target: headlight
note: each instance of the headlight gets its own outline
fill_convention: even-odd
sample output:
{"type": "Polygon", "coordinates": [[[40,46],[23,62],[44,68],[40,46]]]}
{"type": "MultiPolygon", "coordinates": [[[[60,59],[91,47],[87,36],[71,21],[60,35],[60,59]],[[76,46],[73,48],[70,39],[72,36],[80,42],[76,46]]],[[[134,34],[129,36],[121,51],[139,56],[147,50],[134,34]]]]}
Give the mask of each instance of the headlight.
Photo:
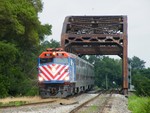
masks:
{"type": "Polygon", "coordinates": [[[56,56],[56,52],[53,52],[52,55],[55,56],[56,56]]]}
{"type": "Polygon", "coordinates": [[[52,67],[52,72],[55,73],[56,71],[55,67],[52,67]]]}
{"type": "Polygon", "coordinates": [[[69,76],[68,76],[63,79],[66,81],[70,80],[69,79],[69,76]]]}
{"type": "Polygon", "coordinates": [[[45,80],[41,77],[38,78],[39,82],[41,82],[45,80]]]}

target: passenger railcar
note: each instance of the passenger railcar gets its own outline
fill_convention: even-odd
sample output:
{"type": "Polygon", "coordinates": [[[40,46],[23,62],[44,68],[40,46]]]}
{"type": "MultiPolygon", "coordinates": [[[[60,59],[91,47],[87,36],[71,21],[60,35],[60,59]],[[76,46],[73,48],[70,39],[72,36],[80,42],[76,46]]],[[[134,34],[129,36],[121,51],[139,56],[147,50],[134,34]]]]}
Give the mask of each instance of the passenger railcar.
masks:
{"type": "Polygon", "coordinates": [[[50,48],[46,51],[41,53],[38,59],[38,67],[39,93],[42,98],[53,97],[65,97],[69,95],[70,95],[91,89],[94,84],[94,69],[93,65],[75,55],[64,51],[60,48],[54,49],[50,49],[50,48]]]}

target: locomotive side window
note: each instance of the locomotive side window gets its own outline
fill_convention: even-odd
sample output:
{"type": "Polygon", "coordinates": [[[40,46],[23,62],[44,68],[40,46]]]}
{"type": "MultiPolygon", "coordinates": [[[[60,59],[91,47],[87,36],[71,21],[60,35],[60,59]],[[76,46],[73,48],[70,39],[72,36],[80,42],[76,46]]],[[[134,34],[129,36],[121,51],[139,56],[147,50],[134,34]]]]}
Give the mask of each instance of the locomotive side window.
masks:
{"type": "Polygon", "coordinates": [[[53,58],[40,58],[40,62],[41,64],[45,63],[49,63],[53,61],[53,58]]]}

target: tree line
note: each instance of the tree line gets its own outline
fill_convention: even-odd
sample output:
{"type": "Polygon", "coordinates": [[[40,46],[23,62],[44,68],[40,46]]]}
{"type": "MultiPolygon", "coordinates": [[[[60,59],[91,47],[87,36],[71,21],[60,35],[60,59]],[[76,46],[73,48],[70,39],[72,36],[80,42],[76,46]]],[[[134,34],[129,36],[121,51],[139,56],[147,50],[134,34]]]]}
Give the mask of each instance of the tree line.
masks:
{"type": "Polygon", "coordinates": [[[129,59],[131,63],[132,68],[131,72],[132,76],[133,84],[135,86],[136,94],[142,96],[150,96],[150,67],[146,68],[145,69],[145,64],[146,62],[135,56],[131,59],[129,59]]]}
{"type": "MultiPolygon", "coordinates": [[[[111,88],[122,88],[122,59],[117,59],[111,58],[107,56],[98,56],[92,55],[94,56],[89,56],[88,58],[84,56],[83,58],[93,64],[95,68],[95,85],[99,86],[98,87],[106,89],[111,88]]],[[[136,56],[132,56],[134,57],[128,59],[129,61],[129,65],[131,65],[131,73],[132,85],[134,85],[136,91],[135,91],[137,95],[146,96],[150,96],[150,68],[145,68],[145,61],[140,59],[140,58],[136,56]]]]}
{"type": "Polygon", "coordinates": [[[10,95],[14,96],[19,95],[31,95],[37,93],[33,91],[35,91],[36,87],[31,87],[35,85],[36,73],[37,56],[39,55],[39,51],[42,47],[41,48],[40,42],[43,41],[46,35],[51,35],[51,30],[52,26],[48,24],[44,24],[43,26],[39,20],[38,15],[42,10],[42,5],[43,7],[41,0],[4,0],[0,2],[0,55],[0,97],[5,97],[10,95]]]}

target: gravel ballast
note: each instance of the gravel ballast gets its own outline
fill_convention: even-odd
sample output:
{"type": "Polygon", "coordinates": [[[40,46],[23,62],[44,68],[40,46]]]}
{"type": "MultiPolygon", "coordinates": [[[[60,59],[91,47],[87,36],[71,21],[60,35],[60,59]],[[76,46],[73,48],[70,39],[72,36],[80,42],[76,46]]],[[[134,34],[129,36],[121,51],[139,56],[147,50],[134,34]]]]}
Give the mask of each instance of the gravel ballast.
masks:
{"type": "MultiPolygon", "coordinates": [[[[53,103],[49,103],[38,105],[34,105],[18,107],[8,108],[2,108],[0,109],[0,113],[68,113],[73,109],[90,99],[98,95],[99,94],[82,94],[82,95],[75,97],[74,97],[70,99],[61,99],[61,101],[58,101],[53,103]]],[[[109,105],[107,106],[111,105],[111,107],[106,107],[103,111],[103,113],[131,113],[128,109],[127,103],[128,103],[127,97],[126,99],[125,96],[118,94],[113,94],[111,98],[110,99],[107,104],[109,105]]],[[[100,101],[102,101],[101,99],[100,101]]]]}
{"type": "Polygon", "coordinates": [[[107,106],[112,106],[107,108],[108,107],[106,107],[103,112],[104,113],[130,113],[132,112],[128,110],[128,99],[123,95],[117,94],[113,94],[110,100],[107,104],[107,106]]]}

